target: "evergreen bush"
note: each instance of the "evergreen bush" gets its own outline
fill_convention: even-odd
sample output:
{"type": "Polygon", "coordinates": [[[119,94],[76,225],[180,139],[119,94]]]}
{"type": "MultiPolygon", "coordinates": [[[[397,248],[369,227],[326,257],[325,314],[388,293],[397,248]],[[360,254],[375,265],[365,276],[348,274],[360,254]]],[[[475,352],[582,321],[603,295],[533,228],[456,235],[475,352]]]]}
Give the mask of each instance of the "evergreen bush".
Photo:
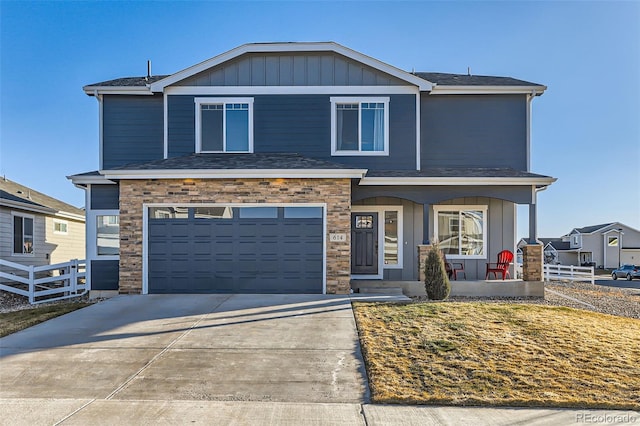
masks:
{"type": "Polygon", "coordinates": [[[445,267],[443,257],[437,244],[434,244],[428,252],[424,267],[425,277],[425,288],[427,295],[430,300],[444,300],[449,296],[451,289],[450,282],[445,267]]]}

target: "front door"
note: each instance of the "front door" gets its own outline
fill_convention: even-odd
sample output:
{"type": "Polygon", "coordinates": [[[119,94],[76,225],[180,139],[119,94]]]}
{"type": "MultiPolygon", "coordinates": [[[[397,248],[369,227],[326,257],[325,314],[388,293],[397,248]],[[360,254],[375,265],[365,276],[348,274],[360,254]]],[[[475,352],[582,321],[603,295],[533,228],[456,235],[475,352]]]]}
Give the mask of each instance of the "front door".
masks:
{"type": "Polygon", "coordinates": [[[352,245],[351,252],[351,273],[355,275],[378,275],[378,213],[358,213],[352,213],[351,234],[351,241],[352,245]]]}

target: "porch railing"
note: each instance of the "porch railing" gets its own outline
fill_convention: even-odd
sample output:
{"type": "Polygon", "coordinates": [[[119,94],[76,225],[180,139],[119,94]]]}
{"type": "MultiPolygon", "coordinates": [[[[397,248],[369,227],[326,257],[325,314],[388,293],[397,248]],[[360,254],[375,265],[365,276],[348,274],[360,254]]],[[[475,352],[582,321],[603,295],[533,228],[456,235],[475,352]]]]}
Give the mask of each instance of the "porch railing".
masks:
{"type": "Polygon", "coordinates": [[[0,289],[27,297],[30,304],[34,304],[82,296],[87,293],[86,276],[86,261],[74,259],[68,262],[42,266],[24,265],[0,259],[0,289]]]}
{"type": "Polygon", "coordinates": [[[544,264],[544,277],[545,281],[555,280],[562,281],[583,281],[592,283],[593,285],[595,280],[594,267],[582,267],[570,265],[558,265],[544,264]]]}

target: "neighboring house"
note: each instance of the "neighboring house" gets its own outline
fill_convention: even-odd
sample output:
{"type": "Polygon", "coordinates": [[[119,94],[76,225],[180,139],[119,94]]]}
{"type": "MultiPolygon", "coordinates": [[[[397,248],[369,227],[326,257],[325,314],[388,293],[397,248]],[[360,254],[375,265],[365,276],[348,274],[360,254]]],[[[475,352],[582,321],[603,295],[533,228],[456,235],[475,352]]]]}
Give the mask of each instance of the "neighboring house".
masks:
{"type": "Polygon", "coordinates": [[[89,284],[93,290],[117,290],[121,293],[297,292],[304,293],[348,293],[352,279],[418,280],[418,247],[438,240],[449,259],[464,263],[467,279],[484,279],[486,262],[494,262],[502,249],[516,250],[516,205],[529,205],[529,241],[536,241],[536,194],[556,180],[530,171],[531,100],[545,92],[546,86],[505,77],[406,72],[335,43],[249,43],[171,75],[121,78],[85,86],[83,91],[99,100],[100,170],[71,176],[73,183],[86,189],[89,284]]]}
{"type": "MultiPolygon", "coordinates": [[[[574,228],[571,232],[559,238],[538,238],[544,245],[545,263],[580,266],[581,265],[591,265],[601,268],[612,269],[624,264],[640,264],[640,231],[618,222],[609,223],[578,228],[574,228]]],[[[525,244],[524,238],[518,245],[525,244]]]]}
{"type": "Polygon", "coordinates": [[[85,210],[73,206],[2,177],[0,181],[0,259],[24,265],[40,266],[66,262],[72,259],[85,259],[85,210]]]}

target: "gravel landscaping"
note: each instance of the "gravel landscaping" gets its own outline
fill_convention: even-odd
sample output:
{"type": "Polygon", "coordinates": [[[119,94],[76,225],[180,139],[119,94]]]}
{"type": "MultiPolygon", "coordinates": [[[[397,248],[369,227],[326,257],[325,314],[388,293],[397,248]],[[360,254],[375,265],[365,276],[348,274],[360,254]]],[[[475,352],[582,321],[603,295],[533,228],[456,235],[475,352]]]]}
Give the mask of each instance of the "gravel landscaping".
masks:
{"type": "MultiPolygon", "coordinates": [[[[514,303],[528,303],[555,306],[562,306],[626,317],[640,319],[640,290],[635,289],[615,288],[585,283],[557,282],[545,283],[545,299],[535,298],[483,298],[451,297],[446,301],[455,302],[468,302],[472,301],[514,303]]],[[[414,297],[415,301],[423,302],[427,301],[426,297],[414,297]]]]}

